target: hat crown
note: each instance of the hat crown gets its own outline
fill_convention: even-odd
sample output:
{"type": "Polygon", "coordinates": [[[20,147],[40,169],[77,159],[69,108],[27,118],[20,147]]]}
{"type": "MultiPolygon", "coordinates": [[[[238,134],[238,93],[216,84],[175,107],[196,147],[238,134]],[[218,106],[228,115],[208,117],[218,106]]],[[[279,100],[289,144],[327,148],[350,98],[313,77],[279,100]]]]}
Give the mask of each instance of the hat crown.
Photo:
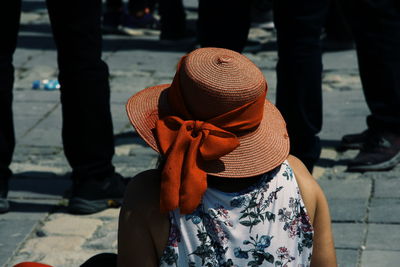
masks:
{"type": "Polygon", "coordinates": [[[183,98],[185,102],[185,106],[195,119],[206,120],[217,116],[244,105],[257,99],[265,92],[267,85],[264,76],[257,66],[244,56],[234,51],[220,48],[201,48],[192,52],[183,60],[180,72],[180,81],[183,98]]]}

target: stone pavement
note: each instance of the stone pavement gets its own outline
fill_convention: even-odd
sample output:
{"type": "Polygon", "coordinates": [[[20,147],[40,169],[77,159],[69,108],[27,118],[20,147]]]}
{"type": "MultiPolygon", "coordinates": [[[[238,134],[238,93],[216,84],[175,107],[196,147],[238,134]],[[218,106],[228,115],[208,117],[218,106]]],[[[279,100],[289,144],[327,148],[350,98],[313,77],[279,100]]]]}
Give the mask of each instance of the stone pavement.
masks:
{"type": "MultiPolygon", "coordinates": [[[[17,144],[13,163],[11,167],[15,174],[11,182],[11,212],[0,216],[0,266],[10,267],[21,261],[39,261],[59,267],[79,266],[86,259],[100,252],[116,252],[118,209],[112,209],[92,215],[80,216],[68,215],[65,210],[65,196],[71,184],[68,175],[70,169],[63,154],[60,135],[61,121],[61,110],[58,91],[31,90],[31,82],[36,79],[55,78],[57,73],[56,54],[44,2],[40,0],[24,0],[23,5],[23,15],[18,47],[14,58],[16,73],[14,110],[17,144]]],[[[368,113],[362,94],[354,50],[344,52],[324,54],[324,127],[320,135],[324,146],[321,159],[314,173],[327,195],[331,210],[336,249],[340,266],[398,266],[400,261],[400,165],[390,172],[350,173],[345,171],[345,161],[354,156],[357,151],[336,152],[334,148],[343,134],[363,131],[365,127],[365,117],[368,113]]],[[[159,44],[156,36],[145,35],[134,37],[109,35],[104,37],[104,59],[109,65],[111,73],[112,105],[116,143],[116,154],[114,162],[118,172],[127,177],[154,166],[157,155],[142,142],[132,129],[125,114],[124,105],[129,96],[141,89],[152,85],[171,82],[178,59],[192,48],[187,46],[164,47],[159,44]]],[[[266,43],[266,50],[247,54],[263,71],[269,83],[269,98],[274,102],[276,78],[275,69],[276,53],[273,49],[274,34],[260,29],[252,29],[250,36],[266,43]]],[[[196,0],[184,0],[188,10],[189,23],[194,24],[196,17],[196,0]]]]}

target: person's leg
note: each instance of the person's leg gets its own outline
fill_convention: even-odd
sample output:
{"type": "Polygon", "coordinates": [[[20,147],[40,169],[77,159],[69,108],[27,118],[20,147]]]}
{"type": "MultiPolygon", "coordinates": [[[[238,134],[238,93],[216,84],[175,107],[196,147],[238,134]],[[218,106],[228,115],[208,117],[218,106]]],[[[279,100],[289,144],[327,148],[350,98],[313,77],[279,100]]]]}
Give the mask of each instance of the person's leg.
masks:
{"type": "Polygon", "coordinates": [[[354,161],[349,163],[349,168],[355,170],[382,170],[394,167],[400,160],[400,61],[400,3],[395,0],[383,0],[379,1],[361,0],[342,1],[340,1],[352,28],[357,48],[358,61],[361,80],[366,101],[371,113],[367,118],[368,129],[370,134],[366,141],[361,152],[354,161]]]}
{"type": "Polygon", "coordinates": [[[186,37],[186,16],[182,0],[159,0],[159,10],[161,27],[161,31],[160,40],[178,40],[186,37]]]}
{"type": "Polygon", "coordinates": [[[21,0],[5,0],[0,11],[0,24],[2,35],[2,40],[0,43],[0,212],[4,212],[8,210],[9,207],[6,199],[8,191],[8,180],[12,173],[9,167],[11,162],[15,144],[14,130],[12,108],[12,100],[13,98],[12,91],[14,79],[14,68],[12,64],[13,52],[14,54],[16,48],[21,8],[21,0]]]}
{"type": "Polygon", "coordinates": [[[102,28],[105,33],[119,33],[119,26],[121,25],[123,17],[123,11],[124,7],[123,2],[122,0],[106,0],[105,5],[105,12],[103,13],[102,20],[102,28]]]}
{"type": "Polygon", "coordinates": [[[201,47],[218,47],[230,49],[238,52],[242,52],[246,43],[250,27],[251,20],[250,17],[252,1],[228,0],[220,0],[216,1],[210,0],[199,0],[198,37],[201,47]]]}
{"type": "Polygon", "coordinates": [[[105,192],[85,186],[114,176],[114,167],[111,162],[114,152],[113,128],[110,107],[109,71],[106,63],[101,60],[102,44],[100,27],[101,9],[101,0],[72,1],[62,0],[47,0],[48,9],[58,53],[59,79],[61,86],[61,98],[63,118],[62,136],[65,154],[72,168],[72,176],[75,183],[74,194],[79,195],[83,198],[95,199],[109,195],[113,196],[121,193],[119,189],[115,191],[111,189],[105,192]]]}
{"type": "Polygon", "coordinates": [[[347,22],[345,18],[341,7],[337,0],[332,0],[330,5],[326,23],[325,24],[325,34],[326,32],[325,40],[328,42],[332,42],[343,43],[343,45],[348,44],[353,44],[353,36],[351,32],[350,27],[347,22]]]}
{"type": "Polygon", "coordinates": [[[319,158],[321,148],[319,139],[317,135],[322,126],[322,92],[321,88],[322,76],[322,65],[320,36],[326,17],[329,4],[329,0],[304,0],[300,1],[280,0],[274,2],[274,18],[277,31],[278,53],[279,58],[277,66],[277,95],[276,104],[286,121],[291,143],[291,153],[301,159],[310,171],[319,158]]]}
{"type": "Polygon", "coordinates": [[[122,9],[123,5],[123,1],[121,0],[106,0],[106,10],[109,11],[120,11],[122,9]]]}
{"type": "Polygon", "coordinates": [[[396,0],[377,1],[357,0],[347,1],[343,6],[347,7],[357,46],[357,52],[359,64],[360,75],[366,100],[371,113],[367,119],[369,128],[383,129],[400,133],[400,43],[400,4],[396,0]]]}

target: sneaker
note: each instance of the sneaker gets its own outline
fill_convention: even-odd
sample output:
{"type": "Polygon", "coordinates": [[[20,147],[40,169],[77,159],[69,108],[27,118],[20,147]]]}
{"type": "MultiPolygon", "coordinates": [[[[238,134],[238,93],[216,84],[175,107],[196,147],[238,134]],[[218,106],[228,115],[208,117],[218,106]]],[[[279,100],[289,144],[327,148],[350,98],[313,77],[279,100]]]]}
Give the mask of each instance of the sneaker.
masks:
{"type": "Polygon", "coordinates": [[[352,160],[348,164],[348,171],[382,171],[389,170],[393,168],[400,163],[400,136],[392,133],[374,133],[370,132],[367,134],[367,138],[358,155],[352,160]]]}
{"type": "Polygon", "coordinates": [[[361,133],[355,134],[351,134],[343,136],[339,146],[337,149],[339,151],[344,151],[350,149],[361,149],[366,141],[369,131],[368,129],[361,133]]]}
{"type": "Polygon", "coordinates": [[[9,203],[7,199],[8,189],[8,179],[0,179],[0,213],[4,213],[8,211],[9,211],[9,203]]]}
{"type": "Polygon", "coordinates": [[[109,208],[117,208],[121,206],[126,185],[124,182],[124,178],[120,174],[116,173],[102,180],[97,180],[95,179],[79,181],[74,181],[73,191],[67,207],[69,212],[75,214],[90,214],[102,211],[109,208]]]}

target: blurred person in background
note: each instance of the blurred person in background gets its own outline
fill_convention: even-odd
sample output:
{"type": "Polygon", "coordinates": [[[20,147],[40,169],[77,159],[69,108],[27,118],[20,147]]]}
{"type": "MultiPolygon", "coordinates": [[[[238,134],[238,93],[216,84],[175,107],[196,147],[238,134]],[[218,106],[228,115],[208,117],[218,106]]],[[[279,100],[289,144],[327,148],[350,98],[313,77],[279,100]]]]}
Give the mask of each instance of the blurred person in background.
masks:
{"type": "Polygon", "coordinates": [[[123,33],[129,35],[138,35],[142,33],[137,29],[155,29],[159,28],[159,23],[157,19],[153,15],[156,3],[156,0],[129,0],[126,6],[123,0],[107,0],[105,5],[106,9],[103,15],[102,27],[105,32],[114,33],[123,33]]]}
{"type": "Polygon", "coordinates": [[[160,30],[160,39],[162,44],[175,44],[181,41],[187,41],[192,35],[187,31],[186,20],[186,15],[182,0],[129,0],[126,6],[122,0],[106,0],[106,10],[103,16],[102,27],[105,32],[114,33],[121,33],[134,36],[143,35],[143,30],[160,30]],[[154,14],[157,9],[160,20],[158,21],[154,14]]]}

